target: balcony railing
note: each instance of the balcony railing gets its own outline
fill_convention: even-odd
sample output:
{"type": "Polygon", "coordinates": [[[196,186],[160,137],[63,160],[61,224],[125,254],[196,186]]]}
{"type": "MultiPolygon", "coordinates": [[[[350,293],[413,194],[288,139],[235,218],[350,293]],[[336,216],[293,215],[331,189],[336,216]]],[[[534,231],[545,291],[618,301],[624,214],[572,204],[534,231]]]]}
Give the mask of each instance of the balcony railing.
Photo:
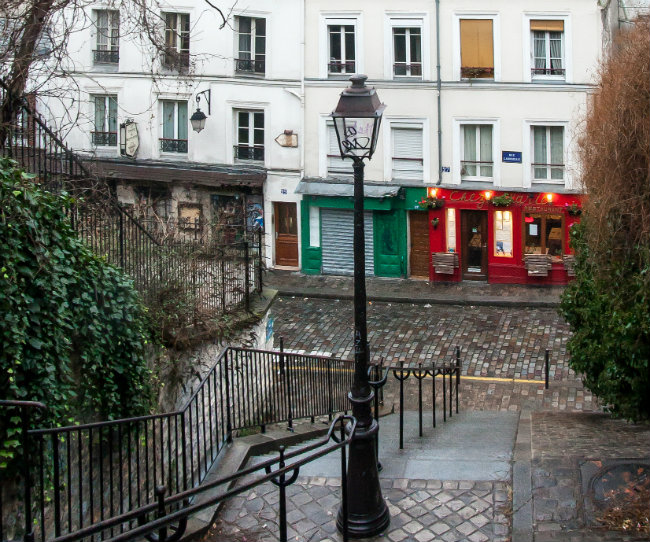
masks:
{"type": "Polygon", "coordinates": [[[401,76],[422,77],[422,63],[413,63],[395,62],[394,65],[394,76],[401,76]]]}
{"type": "Polygon", "coordinates": [[[356,62],[353,60],[349,61],[332,61],[328,63],[328,72],[331,74],[342,74],[355,73],[356,62]]]}
{"type": "Polygon", "coordinates": [[[189,51],[183,51],[169,50],[164,53],[163,58],[163,66],[169,69],[180,70],[187,69],[190,64],[190,58],[189,51]]]}
{"type": "Polygon", "coordinates": [[[244,160],[251,160],[264,161],[264,146],[257,146],[235,145],[234,148],[234,155],[235,159],[244,160]]]}
{"type": "Polygon", "coordinates": [[[461,67],[461,78],[469,79],[492,78],[494,77],[494,67],[461,67]]]}
{"type": "Polygon", "coordinates": [[[119,49],[113,50],[93,50],[93,59],[95,64],[117,64],[119,61],[119,49]]]}
{"type": "Polygon", "coordinates": [[[461,177],[472,177],[493,178],[493,161],[479,161],[461,160],[461,177]]]}
{"type": "Polygon", "coordinates": [[[117,132],[93,131],[95,132],[91,132],[92,136],[92,141],[93,145],[98,146],[117,146],[117,132]]]}
{"type": "Polygon", "coordinates": [[[564,176],[565,166],[564,164],[532,163],[532,178],[533,182],[539,182],[564,184],[564,176]]]}
{"type": "Polygon", "coordinates": [[[533,77],[540,76],[564,76],[566,71],[564,68],[531,68],[531,73],[533,77]]]}
{"type": "Polygon", "coordinates": [[[180,139],[160,138],[160,149],[162,152],[177,153],[188,153],[188,139],[180,139]]]}
{"type": "Polygon", "coordinates": [[[244,72],[260,74],[265,74],[265,60],[239,59],[235,59],[235,68],[237,72],[244,72]]]}

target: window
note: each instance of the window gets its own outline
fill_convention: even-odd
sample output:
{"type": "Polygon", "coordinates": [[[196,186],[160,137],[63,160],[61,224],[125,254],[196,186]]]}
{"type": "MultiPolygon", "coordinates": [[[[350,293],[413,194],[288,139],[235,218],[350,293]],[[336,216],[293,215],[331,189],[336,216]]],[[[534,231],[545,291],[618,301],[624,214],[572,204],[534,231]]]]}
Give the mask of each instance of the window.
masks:
{"type": "Polygon", "coordinates": [[[563,219],[562,215],[543,214],[534,214],[526,213],[524,216],[524,247],[525,254],[545,254],[549,255],[556,261],[560,261],[563,253],[563,219]]]}
{"type": "Polygon", "coordinates": [[[202,226],[202,206],[201,204],[185,202],[178,202],[178,214],[179,228],[188,231],[200,231],[202,226]]]}
{"type": "Polygon", "coordinates": [[[353,163],[351,159],[342,159],[340,155],[340,151],[336,134],[333,122],[327,121],[327,177],[345,177],[353,174],[353,163]]]}
{"type": "Polygon", "coordinates": [[[147,222],[147,228],[160,224],[159,219],[167,219],[171,212],[171,195],[167,190],[157,187],[142,186],[134,188],[135,196],[135,202],[134,213],[137,218],[155,218],[155,221],[147,222]]]}
{"type": "Polygon", "coordinates": [[[492,180],[493,176],[493,126],[490,124],[465,124],[461,126],[461,180],[492,180]]]}
{"type": "Polygon", "coordinates": [[[235,159],[264,161],[264,111],[236,111],[236,125],[237,135],[236,139],[237,143],[234,148],[235,159]]]}
{"type": "Polygon", "coordinates": [[[456,209],[448,208],[446,212],[446,234],[447,252],[453,253],[457,251],[456,238],[456,209]]]}
{"type": "Polygon", "coordinates": [[[564,126],[532,126],[533,153],[532,174],[532,182],[541,182],[564,183],[564,126]]]}
{"type": "Polygon", "coordinates": [[[165,50],[163,62],[165,67],[178,70],[189,67],[190,35],[190,21],[189,14],[173,13],[164,13],[165,25],[165,50]]]}
{"type": "Polygon", "coordinates": [[[460,19],[460,28],[461,66],[461,78],[494,78],[494,54],[493,31],[493,19],[460,19]]]}
{"type": "Polygon", "coordinates": [[[391,129],[392,167],[392,178],[397,179],[416,179],[423,180],[423,130],[422,125],[398,125],[392,124],[391,129]]]}
{"type": "Polygon", "coordinates": [[[117,96],[100,95],[93,97],[94,105],[94,129],[92,133],[92,144],[98,146],[117,146],[117,96]]]}
{"type": "Polygon", "coordinates": [[[328,68],[328,74],[352,74],[356,72],[355,51],[355,24],[328,24],[328,51],[329,55],[328,68]]]}
{"type": "Polygon", "coordinates": [[[513,257],[513,228],[512,211],[495,210],[494,219],[495,224],[494,229],[494,257],[513,257]]]}
{"type": "Polygon", "coordinates": [[[422,41],[421,28],[405,28],[395,27],[393,30],[393,54],[394,58],[393,69],[393,75],[396,77],[411,77],[422,78],[422,41]]]}
{"type": "Polygon", "coordinates": [[[548,21],[540,20],[530,20],[530,26],[532,43],[531,50],[532,61],[531,72],[533,79],[565,79],[564,53],[564,21],[560,20],[552,20],[548,21]]]}
{"type": "Polygon", "coordinates": [[[115,10],[95,10],[96,40],[96,46],[93,52],[93,59],[95,64],[117,64],[119,60],[119,11],[115,10]]]}
{"type": "Polygon", "coordinates": [[[160,140],[160,150],[163,152],[178,153],[188,153],[188,107],[186,101],[170,101],[166,100],[162,102],[162,111],[163,119],[162,132],[163,136],[160,140]]]}
{"type": "Polygon", "coordinates": [[[260,74],[265,74],[266,40],[266,20],[262,18],[241,17],[237,17],[236,22],[237,34],[238,38],[237,45],[237,56],[235,60],[235,68],[237,72],[246,72],[260,74]]]}

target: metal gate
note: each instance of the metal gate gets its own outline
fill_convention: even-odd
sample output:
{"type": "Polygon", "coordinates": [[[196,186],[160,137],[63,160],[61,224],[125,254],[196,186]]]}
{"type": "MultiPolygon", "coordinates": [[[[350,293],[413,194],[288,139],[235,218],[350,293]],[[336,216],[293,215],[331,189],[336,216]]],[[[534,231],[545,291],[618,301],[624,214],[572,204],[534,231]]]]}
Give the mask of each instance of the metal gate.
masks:
{"type": "MultiPolygon", "coordinates": [[[[354,271],[353,246],[353,211],[348,210],[330,209],[322,208],[321,212],[322,252],[322,270],[323,274],[352,275],[354,271]]],[[[366,260],[365,265],[367,277],[374,275],[373,216],[371,212],[366,212],[364,216],[366,260]]]]}

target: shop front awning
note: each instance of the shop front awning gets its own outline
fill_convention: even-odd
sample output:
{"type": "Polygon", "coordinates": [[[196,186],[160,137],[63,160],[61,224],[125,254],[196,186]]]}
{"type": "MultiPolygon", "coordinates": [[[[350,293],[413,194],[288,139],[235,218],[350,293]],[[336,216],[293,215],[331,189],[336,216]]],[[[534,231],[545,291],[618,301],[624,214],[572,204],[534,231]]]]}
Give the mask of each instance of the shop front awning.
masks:
{"type": "MultiPolygon", "coordinates": [[[[345,197],[353,197],[354,187],[352,180],[348,181],[344,180],[330,180],[326,181],[320,180],[303,179],[299,184],[295,193],[314,196],[345,197]]],[[[398,195],[401,186],[397,185],[372,183],[364,183],[364,196],[367,198],[385,198],[394,197],[398,195]]]]}

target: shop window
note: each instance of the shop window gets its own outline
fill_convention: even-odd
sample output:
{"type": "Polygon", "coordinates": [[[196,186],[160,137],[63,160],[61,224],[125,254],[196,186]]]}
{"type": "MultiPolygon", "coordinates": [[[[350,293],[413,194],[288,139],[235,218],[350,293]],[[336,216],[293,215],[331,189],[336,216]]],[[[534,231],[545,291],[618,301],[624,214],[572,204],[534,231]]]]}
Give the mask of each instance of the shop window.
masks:
{"type": "Polygon", "coordinates": [[[542,79],[559,79],[563,80],[565,77],[564,54],[564,21],[560,20],[531,20],[530,25],[532,44],[532,61],[531,72],[533,80],[542,79]]]}
{"type": "Polygon", "coordinates": [[[512,211],[507,211],[497,210],[494,214],[494,257],[513,257],[513,228],[512,211]]]}
{"type": "Polygon", "coordinates": [[[240,17],[236,17],[237,40],[237,57],[235,60],[235,67],[237,72],[244,73],[265,74],[266,40],[266,19],[262,18],[240,17]]]}
{"type": "Polygon", "coordinates": [[[394,125],[391,127],[392,159],[392,179],[411,179],[422,180],[423,176],[423,131],[421,123],[411,125],[402,125],[398,126],[394,125]]]}
{"type": "Polygon", "coordinates": [[[493,126],[490,124],[465,124],[461,126],[461,146],[462,150],[461,161],[461,178],[464,180],[492,180],[493,176],[493,126]]]}
{"type": "Polygon", "coordinates": [[[320,247],[320,208],[315,206],[309,206],[309,218],[310,240],[310,247],[320,247]]]}
{"type": "Polygon", "coordinates": [[[456,213],[455,209],[448,208],[446,211],[446,238],[447,252],[457,252],[456,231],[456,213]]]}
{"type": "Polygon", "coordinates": [[[494,78],[494,58],[493,35],[493,19],[460,19],[461,72],[461,78],[479,79],[490,79],[494,78]]]}
{"type": "Polygon", "coordinates": [[[564,252],[563,220],[562,215],[542,214],[534,214],[526,213],[524,217],[524,254],[545,254],[550,256],[556,261],[560,261],[564,252]]]}

